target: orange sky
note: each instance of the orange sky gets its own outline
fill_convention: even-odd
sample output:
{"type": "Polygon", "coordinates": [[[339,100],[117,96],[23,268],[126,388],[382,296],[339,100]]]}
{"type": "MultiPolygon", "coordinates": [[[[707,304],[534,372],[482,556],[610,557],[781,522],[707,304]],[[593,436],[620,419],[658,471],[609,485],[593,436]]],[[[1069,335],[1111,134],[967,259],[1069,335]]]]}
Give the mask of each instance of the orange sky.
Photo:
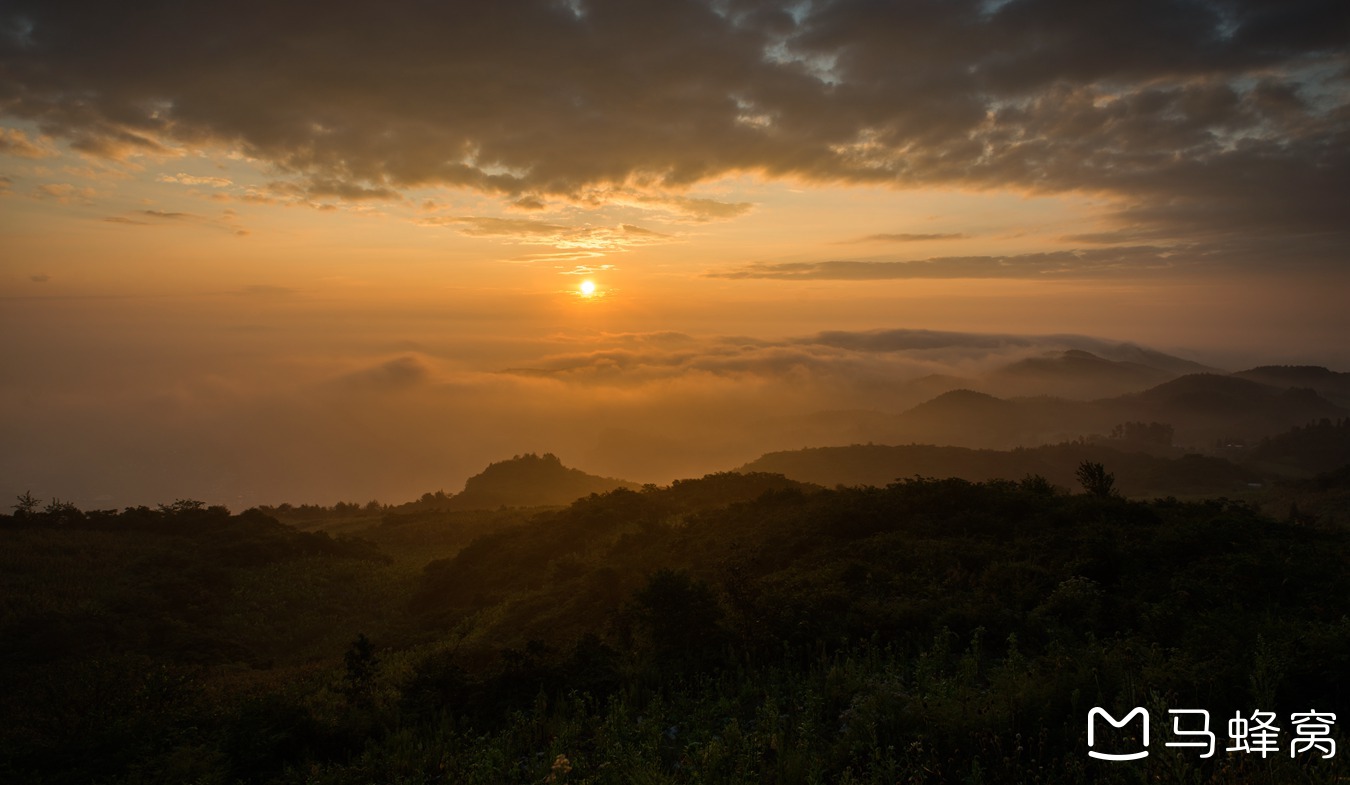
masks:
{"type": "Polygon", "coordinates": [[[705,448],[642,468],[644,481],[754,457],[718,440],[721,418],[810,412],[842,404],[886,408],[868,385],[992,363],[1011,354],[920,356],[757,364],[822,331],[929,330],[1022,336],[1073,335],[1138,342],[1231,370],[1259,363],[1349,364],[1346,263],[1350,170],[1345,6],[1294,2],[1279,10],[1239,2],[1072,5],[1040,0],[921,4],[577,1],[461,6],[335,4],[316,17],[297,7],[119,9],[83,2],[13,2],[0,11],[0,343],[9,362],[1,380],[4,489],[114,503],[186,494],[241,501],[403,495],[455,484],[487,461],[533,448],[617,473],[616,439],[670,439],[701,418],[709,424],[705,448]],[[614,362],[598,377],[568,378],[558,362],[660,345],[660,360],[614,362]],[[274,481],[239,471],[253,440],[267,454],[274,481]],[[340,453],[399,454],[380,475],[340,453]],[[106,478],[109,454],[126,466],[106,478]]]}

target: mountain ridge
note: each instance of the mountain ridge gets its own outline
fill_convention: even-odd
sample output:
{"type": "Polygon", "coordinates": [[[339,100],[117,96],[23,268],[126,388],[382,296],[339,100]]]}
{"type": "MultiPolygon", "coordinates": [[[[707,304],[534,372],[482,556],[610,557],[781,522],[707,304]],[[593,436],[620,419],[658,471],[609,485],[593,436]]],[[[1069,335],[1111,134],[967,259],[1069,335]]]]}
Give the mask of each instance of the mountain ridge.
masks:
{"type": "Polygon", "coordinates": [[[437,509],[444,510],[486,510],[504,507],[533,507],[564,506],[580,498],[621,488],[636,490],[640,485],[626,480],[596,475],[563,465],[560,459],[552,453],[524,453],[502,461],[492,462],[479,473],[468,478],[461,492],[449,496],[442,492],[425,494],[417,501],[398,507],[400,511],[437,509]]]}

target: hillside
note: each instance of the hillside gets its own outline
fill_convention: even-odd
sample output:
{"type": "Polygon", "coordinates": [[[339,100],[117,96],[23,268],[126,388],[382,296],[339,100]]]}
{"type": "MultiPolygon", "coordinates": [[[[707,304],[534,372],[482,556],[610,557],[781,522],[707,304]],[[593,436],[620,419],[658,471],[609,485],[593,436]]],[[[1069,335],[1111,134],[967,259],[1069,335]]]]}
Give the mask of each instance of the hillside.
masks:
{"type": "Polygon", "coordinates": [[[420,509],[465,510],[489,510],[504,507],[537,507],[566,505],[579,498],[620,488],[637,489],[638,485],[627,481],[589,474],[580,470],[564,466],[558,457],[550,453],[540,455],[529,453],[488,465],[483,471],[467,479],[463,490],[455,495],[426,494],[417,502],[397,507],[397,511],[405,512],[420,509]]]}
{"type": "Polygon", "coordinates": [[[1036,429],[1030,418],[1026,407],[983,393],[965,389],[960,389],[944,393],[896,416],[894,426],[899,434],[912,441],[968,446],[1000,446],[1018,443],[1036,429]]]}
{"type": "Polygon", "coordinates": [[[1251,439],[1270,435],[1323,418],[1338,418],[1350,413],[1310,389],[1277,387],[1234,376],[1211,374],[1195,374],[1178,378],[1133,396],[1126,396],[1107,402],[1126,419],[1168,422],[1175,426],[1179,439],[1202,440],[1206,437],[1226,434],[1251,439]]]}
{"type": "Polygon", "coordinates": [[[1130,497],[1145,497],[1199,494],[1236,494],[1248,492],[1248,484],[1261,479],[1257,473],[1224,460],[1196,455],[1157,456],[1138,452],[1117,450],[1106,444],[1073,443],[1002,451],[926,445],[858,445],[808,449],[770,453],[741,467],[739,471],[780,473],[792,479],[828,487],[862,485],[881,486],[911,477],[957,477],[974,483],[998,479],[1019,480],[1029,475],[1040,475],[1061,488],[1078,489],[1075,471],[1084,460],[1104,464],[1116,477],[1118,491],[1130,497]]]}
{"type": "Polygon", "coordinates": [[[1088,350],[1107,360],[1152,368],[1176,376],[1200,373],[1215,372],[1215,369],[1196,362],[1131,343],[1113,343],[1105,342],[1088,350]]]}
{"type": "Polygon", "coordinates": [[[1233,374],[1238,377],[1281,388],[1305,388],[1314,390],[1322,396],[1343,407],[1350,407],[1350,373],[1332,371],[1322,366],[1262,366],[1233,374]]]}
{"type": "Polygon", "coordinates": [[[1312,474],[1328,473],[1350,465],[1350,418],[1337,420],[1323,419],[1262,440],[1250,452],[1251,459],[1276,467],[1283,467],[1312,474]]]}
{"type": "Polygon", "coordinates": [[[1173,426],[1176,443],[1205,448],[1219,441],[1254,441],[1324,418],[1336,419],[1350,415],[1350,411],[1325,399],[1312,389],[1280,388],[1233,376],[1205,373],[1177,377],[1137,393],[1089,401],[1044,397],[1007,399],[971,390],[957,390],[945,393],[894,416],[887,425],[875,428],[867,440],[894,443],[912,442],[978,448],[1007,449],[1109,434],[1117,425],[1127,422],[1157,422],[1173,426]]]}
{"type": "MultiPolygon", "coordinates": [[[[769,474],[719,474],[637,492],[621,489],[499,524],[456,553],[427,563],[407,549],[393,562],[368,543],[296,532],[254,511],[238,516],[191,506],[92,514],[60,506],[0,518],[0,633],[0,775],[6,782],[71,783],[219,782],[306,783],[672,782],[895,783],[908,772],[935,772],[924,781],[1021,781],[1033,770],[1046,785],[1128,781],[1082,765],[1086,706],[1138,706],[1141,683],[1170,703],[1227,716],[1256,704],[1281,715],[1350,699],[1348,534],[1326,520],[1276,520],[1229,501],[1149,502],[1058,492],[1040,482],[911,479],[881,488],[822,489],[769,474]]],[[[1335,781],[1345,773],[1338,759],[1159,756],[1136,769],[1140,781],[1335,781]]],[[[1343,497],[1343,477],[1313,488],[1321,505],[1343,497]]]]}
{"type": "Polygon", "coordinates": [[[1176,372],[1137,362],[1109,360],[1083,350],[1071,349],[1057,355],[1027,358],[998,369],[985,377],[986,389],[997,390],[1001,396],[1021,396],[1052,395],[1063,398],[1089,400],[1136,392],[1175,378],[1176,372]]]}

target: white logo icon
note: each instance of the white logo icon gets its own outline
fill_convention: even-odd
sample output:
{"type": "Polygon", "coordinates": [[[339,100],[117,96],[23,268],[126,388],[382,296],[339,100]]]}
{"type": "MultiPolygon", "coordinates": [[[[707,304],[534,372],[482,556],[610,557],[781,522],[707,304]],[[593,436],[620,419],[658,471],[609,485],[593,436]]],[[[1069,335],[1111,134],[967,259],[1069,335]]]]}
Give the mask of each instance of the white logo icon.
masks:
{"type": "MultiPolygon", "coordinates": [[[[1095,707],[1088,712],[1088,747],[1094,746],[1095,740],[1095,718],[1101,715],[1112,727],[1122,728],[1138,715],[1142,717],[1143,726],[1142,743],[1145,748],[1149,745],[1150,715],[1144,707],[1137,707],[1119,721],[1100,707],[1095,707]]],[[[1146,749],[1135,753],[1119,754],[1104,753],[1093,750],[1088,751],[1088,755],[1094,758],[1111,761],[1125,761],[1142,759],[1149,754],[1146,749]]]]}

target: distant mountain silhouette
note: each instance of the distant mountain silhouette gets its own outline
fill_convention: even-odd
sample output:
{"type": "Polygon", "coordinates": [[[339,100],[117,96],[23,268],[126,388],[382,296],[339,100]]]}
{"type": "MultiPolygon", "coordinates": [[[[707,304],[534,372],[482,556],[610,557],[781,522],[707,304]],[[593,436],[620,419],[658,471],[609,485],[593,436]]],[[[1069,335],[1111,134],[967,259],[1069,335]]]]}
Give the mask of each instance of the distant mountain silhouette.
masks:
{"type": "Polygon", "coordinates": [[[1174,423],[1179,439],[1184,433],[1193,439],[1208,435],[1229,434],[1247,438],[1271,435],[1318,419],[1345,416],[1347,410],[1327,400],[1311,389],[1279,388],[1235,376],[1212,374],[1193,374],[1176,379],[1133,396],[1126,396],[1107,402],[1131,420],[1153,420],[1174,423]]]}
{"type": "Polygon", "coordinates": [[[1350,373],[1335,372],[1321,366],[1262,366],[1233,374],[1234,376],[1280,388],[1306,388],[1314,390],[1324,397],[1341,406],[1350,406],[1350,373]]]}
{"type": "Polygon", "coordinates": [[[976,379],[942,374],[932,374],[901,384],[899,391],[899,407],[914,406],[947,392],[962,389],[975,389],[981,385],[976,379]]]}
{"type": "Polygon", "coordinates": [[[1109,360],[1084,350],[1072,349],[1053,356],[1027,358],[995,370],[985,378],[985,389],[996,390],[1001,396],[1052,395],[1056,397],[1089,400],[1139,391],[1174,378],[1178,375],[1172,370],[1131,361],[1109,360]]]}
{"type": "Polygon", "coordinates": [[[1092,349],[1096,355],[1110,361],[1148,367],[1167,372],[1173,375],[1181,375],[1213,372],[1217,370],[1199,363],[1129,343],[1105,344],[1092,349]]]}
{"type": "Polygon", "coordinates": [[[1024,409],[1013,402],[968,389],[947,392],[902,413],[896,419],[897,425],[906,438],[914,441],[966,446],[1008,445],[1018,443],[1026,434],[1029,429],[1024,417],[1024,409]]]}
{"type": "Polygon", "coordinates": [[[896,416],[886,428],[878,428],[869,441],[895,444],[908,442],[999,449],[1057,443],[1087,436],[1110,434],[1115,426],[1126,422],[1161,423],[1173,426],[1177,445],[1207,446],[1220,439],[1256,440],[1325,418],[1337,419],[1350,413],[1310,389],[1283,389],[1232,376],[1205,373],[1186,375],[1132,394],[1087,401],[1044,397],[1009,400],[970,390],[949,391],[896,416]]]}
{"type": "Polygon", "coordinates": [[[1207,408],[1217,406],[1228,409],[1239,408],[1270,401],[1282,391],[1278,388],[1230,375],[1203,373],[1183,376],[1151,388],[1134,397],[1140,400],[1175,406],[1207,408]]]}
{"type": "Polygon", "coordinates": [[[492,464],[466,481],[463,492],[450,496],[426,494],[421,501],[406,506],[452,510],[493,509],[504,507],[562,506],[593,493],[604,493],[618,488],[637,489],[640,485],[618,479],[593,475],[574,468],[565,467],[555,455],[548,453],[541,455],[530,453],[492,464]]]}
{"type": "Polygon", "coordinates": [[[897,387],[898,403],[903,406],[914,404],[952,390],[969,389],[1003,398],[1047,396],[1079,400],[1099,399],[1137,392],[1182,375],[1212,372],[1217,370],[1195,362],[1131,344],[1118,344],[1069,336],[1056,350],[1023,358],[976,376],[968,377],[934,374],[905,382],[897,387]]]}

